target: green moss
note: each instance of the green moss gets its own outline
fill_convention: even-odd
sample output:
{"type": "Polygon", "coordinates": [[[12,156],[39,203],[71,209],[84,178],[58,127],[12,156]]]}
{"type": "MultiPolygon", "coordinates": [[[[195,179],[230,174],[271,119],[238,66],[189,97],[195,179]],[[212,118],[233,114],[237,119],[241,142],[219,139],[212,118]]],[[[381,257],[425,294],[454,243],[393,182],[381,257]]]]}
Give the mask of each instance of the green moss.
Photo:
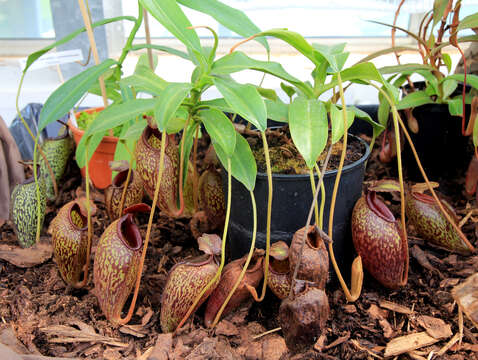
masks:
{"type": "MultiPolygon", "coordinates": [[[[77,119],[78,128],[81,130],[86,131],[90,125],[91,124],[92,124],[98,115],[99,112],[95,111],[94,111],[90,113],[84,111],[79,114],[79,115],[77,119]]],[[[120,136],[122,130],[122,126],[118,126],[118,127],[113,128],[113,136],[118,137],[120,136]]],[[[108,131],[103,135],[108,136],[110,136],[109,131],[108,131]]]]}

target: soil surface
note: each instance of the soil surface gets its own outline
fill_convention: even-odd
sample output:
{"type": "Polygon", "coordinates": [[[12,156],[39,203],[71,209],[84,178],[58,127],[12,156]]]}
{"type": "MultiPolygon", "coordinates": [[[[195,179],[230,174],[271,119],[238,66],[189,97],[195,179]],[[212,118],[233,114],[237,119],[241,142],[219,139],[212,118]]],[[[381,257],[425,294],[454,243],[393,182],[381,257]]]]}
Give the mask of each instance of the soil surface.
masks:
{"type": "MultiPolygon", "coordinates": [[[[408,285],[394,291],[385,289],[366,273],[361,297],[354,303],[347,303],[337,284],[328,284],[326,289],[330,305],[330,316],[323,334],[307,353],[293,354],[288,352],[278,324],[277,317],[280,302],[269,290],[263,303],[248,302],[227,317],[213,330],[205,329],[203,323],[204,305],[174,338],[169,334],[162,334],[159,322],[160,298],[170,267],[186,258],[199,255],[199,251],[189,229],[189,219],[172,219],[156,213],[135,314],[129,325],[116,328],[111,326],[102,314],[92,290],[91,270],[88,285],[82,289],[72,289],[63,282],[53,259],[47,257],[38,265],[22,268],[0,259],[0,358],[5,360],[3,344],[20,354],[36,354],[35,360],[44,356],[70,358],[107,359],[382,359],[386,346],[392,341],[400,341],[401,336],[418,333],[431,339],[426,345],[398,356],[402,359],[477,359],[478,343],[478,331],[465,316],[462,346],[455,341],[437,357],[437,353],[459,332],[458,310],[450,293],[453,287],[478,270],[478,255],[464,257],[431,247],[416,236],[413,229],[409,228],[410,263],[408,285]],[[437,327],[443,331],[438,335],[432,332],[437,327]]],[[[464,217],[473,210],[472,214],[462,228],[470,241],[475,245],[477,216],[475,200],[469,200],[463,194],[464,174],[460,174],[456,179],[440,179],[440,191],[455,207],[459,216],[464,217]]],[[[59,201],[49,205],[42,234],[42,242],[49,244],[50,238],[46,231],[58,208],[72,199],[83,185],[79,171],[72,162],[66,179],[60,183],[61,191],[59,201]]],[[[98,240],[109,221],[106,214],[103,194],[95,190],[93,197],[98,210],[94,219],[93,258],[98,240]]],[[[384,165],[377,160],[377,148],[368,162],[366,180],[397,177],[395,164],[384,165]]],[[[16,247],[16,238],[9,222],[0,227],[1,245],[16,247]]],[[[399,204],[396,196],[388,196],[384,199],[398,216],[399,204]]],[[[138,218],[143,237],[146,229],[147,214],[138,218]]],[[[204,156],[205,143],[200,149],[199,160],[204,156]]],[[[343,269],[344,274],[350,273],[350,269],[343,269]]]]}
{"type": "MultiPolygon", "coordinates": [[[[288,125],[285,126],[266,130],[266,136],[268,144],[272,172],[280,174],[308,174],[309,170],[304,160],[295,146],[292,141],[288,125]]],[[[257,162],[259,172],[266,173],[266,162],[264,152],[262,138],[258,135],[247,135],[246,138],[250,145],[257,162]]],[[[359,140],[349,135],[347,143],[347,150],[344,165],[345,166],[359,160],[365,152],[365,148],[359,140]]],[[[336,170],[339,165],[343,144],[341,140],[332,145],[332,149],[331,156],[327,165],[327,170],[336,170]]],[[[330,146],[330,140],[316,162],[320,169],[325,160],[327,152],[330,146]]]]}

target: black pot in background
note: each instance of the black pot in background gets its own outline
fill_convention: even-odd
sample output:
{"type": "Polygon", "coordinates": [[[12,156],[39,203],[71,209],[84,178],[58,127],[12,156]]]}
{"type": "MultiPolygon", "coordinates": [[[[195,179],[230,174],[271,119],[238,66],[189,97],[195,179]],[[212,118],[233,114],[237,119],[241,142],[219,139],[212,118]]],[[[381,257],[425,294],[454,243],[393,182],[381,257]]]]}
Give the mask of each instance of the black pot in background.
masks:
{"type": "MultiPolygon", "coordinates": [[[[373,128],[371,124],[364,120],[357,118],[355,118],[354,122],[350,127],[348,131],[350,133],[357,136],[364,135],[369,136],[367,137],[372,137],[373,133],[373,128]]],[[[376,122],[378,122],[378,106],[379,105],[375,104],[365,105],[353,105],[357,108],[369,114],[372,119],[376,122]]]]}
{"type": "MultiPolygon", "coordinates": [[[[464,174],[470,158],[467,154],[469,139],[461,134],[462,120],[460,116],[454,116],[450,115],[447,104],[427,104],[413,108],[413,114],[417,121],[419,129],[417,134],[413,134],[408,127],[405,114],[402,111],[401,116],[405,124],[417,151],[418,155],[428,177],[432,180],[436,180],[441,177],[460,176],[464,174]]],[[[421,174],[408,142],[405,141],[403,156],[403,166],[406,170],[407,178],[412,181],[423,182],[423,178],[421,174]]],[[[452,95],[455,96],[461,95],[462,87],[460,84],[452,95]]],[[[423,89],[425,82],[415,82],[414,85],[417,89],[423,89]]],[[[467,118],[471,110],[470,105],[466,105],[465,109],[467,118]]]]}
{"type": "MultiPolygon", "coordinates": [[[[273,174],[273,194],[271,228],[271,243],[282,240],[290,244],[293,234],[305,224],[311,203],[313,199],[309,175],[293,175],[273,174]]],[[[346,277],[350,272],[349,266],[351,263],[354,251],[351,236],[350,221],[353,208],[356,202],[361,195],[366,162],[370,152],[368,145],[363,139],[350,135],[362,143],[365,148],[364,154],[359,160],[352,164],[344,166],[338,191],[335,209],[333,235],[335,256],[340,267],[346,277]]],[[[251,201],[249,191],[240,183],[233,178],[232,183],[232,202],[229,229],[228,249],[232,258],[239,258],[249,251],[253,227],[253,221],[251,201]]],[[[266,240],[266,234],[268,187],[267,174],[258,172],[254,193],[257,204],[258,220],[258,229],[256,241],[256,247],[265,248],[266,240]]],[[[337,170],[325,172],[324,181],[326,196],[324,215],[324,231],[328,232],[329,212],[333,188],[337,172],[337,170]]],[[[223,181],[225,192],[227,183],[223,181]]],[[[315,182],[319,179],[316,175],[315,182]]]]}

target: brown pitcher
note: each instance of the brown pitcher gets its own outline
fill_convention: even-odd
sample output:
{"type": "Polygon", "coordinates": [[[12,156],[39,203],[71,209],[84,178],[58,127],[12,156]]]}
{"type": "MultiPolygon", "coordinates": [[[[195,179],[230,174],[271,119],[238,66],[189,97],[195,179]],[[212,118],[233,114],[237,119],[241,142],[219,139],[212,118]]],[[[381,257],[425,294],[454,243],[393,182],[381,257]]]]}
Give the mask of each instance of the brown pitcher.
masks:
{"type": "Polygon", "coordinates": [[[94,292],[98,299],[100,307],[108,320],[116,325],[120,322],[122,309],[135,283],[138,267],[140,261],[143,242],[139,229],[134,220],[135,213],[140,212],[150,212],[150,207],[145,204],[137,204],[129,208],[125,209],[125,215],[114,221],[106,228],[99,241],[96,251],[94,262],[94,292]]]}
{"type": "MultiPolygon", "coordinates": [[[[143,132],[136,146],[136,170],[143,183],[144,189],[150,198],[153,198],[158,176],[160,161],[161,139],[161,132],[148,126],[143,132]]],[[[176,217],[178,212],[177,205],[177,199],[179,179],[179,158],[178,147],[174,135],[168,135],[166,139],[166,146],[164,160],[164,168],[161,181],[157,206],[162,211],[169,216],[176,217]]]]}
{"type": "MultiPolygon", "coordinates": [[[[215,317],[237,280],[246,261],[247,255],[239,259],[232,261],[225,266],[218,285],[209,298],[205,313],[205,325],[209,327],[212,323],[215,317]]],[[[224,316],[229,313],[251,296],[250,289],[258,286],[263,276],[263,271],[262,266],[264,251],[261,249],[255,249],[251,261],[243,279],[235,291],[229,302],[226,306],[222,314],[224,316]]]]}
{"type": "Polygon", "coordinates": [[[279,320],[287,347],[294,352],[301,352],[307,350],[315,343],[322,333],[328,319],[330,310],[327,296],[324,290],[318,288],[316,283],[302,280],[297,280],[294,285],[291,299],[287,298],[282,301],[279,311],[279,320]]]}
{"type": "Polygon", "coordinates": [[[394,289],[404,285],[407,281],[408,263],[408,247],[405,235],[402,230],[399,222],[383,202],[377,198],[375,191],[370,191],[364,195],[357,201],[352,214],[352,236],[354,245],[357,252],[361,257],[364,266],[373,277],[386,287],[394,289]]]}
{"type": "MultiPolygon", "coordinates": [[[[329,263],[328,253],[324,243],[316,227],[314,226],[309,226],[303,249],[302,257],[297,275],[298,279],[311,281],[317,283],[319,288],[324,289],[328,279],[329,263]]],[[[290,271],[292,274],[299,259],[299,255],[301,250],[303,237],[306,230],[305,226],[294,233],[289,252],[290,271]]]]}
{"type": "Polygon", "coordinates": [[[84,206],[81,202],[86,200],[81,199],[68,202],[59,211],[57,215],[50,224],[49,231],[52,237],[52,241],[55,260],[57,264],[62,278],[68,285],[77,286],[80,282],[86,262],[87,250],[87,238],[88,234],[87,227],[87,215],[85,211],[84,206]]]}
{"type": "MultiPolygon", "coordinates": [[[[105,189],[105,204],[108,215],[112,221],[120,217],[123,212],[120,208],[121,199],[126,182],[128,173],[128,168],[120,170],[114,178],[111,185],[105,189]]],[[[143,197],[143,186],[142,181],[136,171],[132,170],[131,173],[125,196],[124,204],[124,208],[127,208],[135,204],[140,203],[143,197]]]]}
{"type": "MultiPolygon", "coordinates": [[[[219,269],[217,257],[221,252],[221,241],[220,237],[214,234],[205,234],[198,239],[199,247],[206,254],[187,261],[185,261],[177,264],[170,270],[166,284],[162,294],[161,303],[161,314],[160,321],[163,332],[173,332],[193,304],[196,298],[207,284],[213,279],[219,269]]],[[[213,291],[219,282],[218,281],[210,287],[202,297],[195,310],[206,300],[213,291]]]]}

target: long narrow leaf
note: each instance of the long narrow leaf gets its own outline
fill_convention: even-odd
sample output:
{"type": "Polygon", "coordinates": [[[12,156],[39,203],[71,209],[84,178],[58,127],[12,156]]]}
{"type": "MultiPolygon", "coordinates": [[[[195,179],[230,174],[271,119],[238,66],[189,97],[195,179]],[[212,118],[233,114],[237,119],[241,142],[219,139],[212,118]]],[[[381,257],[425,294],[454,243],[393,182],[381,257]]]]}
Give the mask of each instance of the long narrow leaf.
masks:
{"type": "MultiPolygon", "coordinates": [[[[242,11],[235,9],[223,3],[216,0],[178,0],[179,3],[197,11],[207,14],[211,16],[222,25],[236,33],[244,37],[249,37],[261,31],[242,11]]],[[[267,41],[263,38],[257,38],[256,41],[260,42],[265,47],[268,52],[270,51],[267,41]]]]}
{"type": "Polygon", "coordinates": [[[316,163],[319,156],[326,146],[328,134],[328,125],[326,109],[324,104],[318,100],[314,99],[308,99],[301,97],[296,97],[290,105],[289,110],[289,125],[292,138],[295,145],[304,159],[309,168],[313,168],[316,163]]]}
{"type": "MultiPolygon", "coordinates": [[[[333,144],[340,140],[344,134],[343,109],[338,108],[335,104],[331,104],[330,110],[331,126],[331,140],[333,144]]],[[[354,112],[347,108],[347,130],[353,124],[354,118],[354,112]]]]}
{"type": "Polygon", "coordinates": [[[140,2],[148,11],[153,16],[170,32],[179,40],[189,48],[193,49],[198,54],[202,54],[202,50],[199,38],[194,30],[188,28],[192,26],[190,22],[181,9],[175,0],[139,0],[140,2]]]}
{"type": "MultiPolygon", "coordinates": [[[[25,68],[22,72],[26,72],[31,65],[40,57],[52,49],[65,43],[69,41],[87,30],[84,26],[61,39],[48,46],[29,55],[27,59],[25,68]]],[[[119,17],[110,18],[95,22],[91,24],[93,28],[114,22],[123,20],[136,21],[136,18],[129,16],[117,16],[119,17]]]]}
{"type": "MultiPolygon", "coordinates": [[[[251,149],[248,142],[240,134],[236,132],[236,146],[233,154],[230,158],[231,162],[231,175],[244,185],[248,190],[253,191],[255,186],[257,171],[257,165],[251,149]]],[[[214,148],[219,159],[225,168],[227,169],[227,156],[220,146],[215,146],[214,148]]]]}
{"type": "Polygon", "coordinates": [[[166,46],[161,45],[149,44],[136,44],[131,47],[131,51],[135,51],[143,49],[151,49],[163,52],[183,58],[183,59],[191,61],[191,60],[190,56],[186,53],[182,51],[166,46]]]}
{"type": "Polygon", "coordinates": [[[87,69],[81,73],[71,78],[55,90],[46,101],[41,112],[39,122],[39,131],[41,131],[49,124],[59,119],[71,110],[73,107],[88,90],[100,76],[116,62],[112,59],[108,59],[99,64],[87,69]]]}
{"type": "Polygon", "coordinates": [[[416,91],[412,93],[411,93],[406,96],[398,103],[397,108],[399,110],[401,110],[418,106],[430,103],[433,103],[433,100],[429,97],[431,96],[427,95],[425,91],[416,91]]]}
{"type": "Polygon", "coordinates": [[[261,131],[265,131],[267,124],[267,110],[264,101],[255,87],[251,85],[246,85],[240,84],[231,79],[223,79],[214,77],[214,83],[230,107],[238,114],[255,126],[261,131]]]}
{"type": "Polygon", "coordinates": [[[228,119],[224,113],[216,109],[212,108],[200,112],[201,119],[215,147],[218,144],[223,150],[226,156],[230,157],[233,155],[236,143],[236,132],[232,122],[228,119]]]}
{"type": "Polygon", "coordinates": [[[155,120],[157,124],[160,131],[164,131],[165,130],[170,119],[174,117],[181,104],[188,94],[191,89],[191,85],[188,83],[170,83],[161,93],[156,102],[154,109],[155,120]]]}
{"type": "Polygon", "coordinates": [[[85,134],[86,137],[90,136],[97,133],[103,133],[108,130],[123,124],[128,121],[133,120],[137,117],[142,115],[147,112],[152,110],[156,102],[156,99],[132,99],[119,104],[115,104],[108,107],[99,113],[94,122],[90,125],[85,134]]]}
{"type": "Polygon", "coordinates": [[[124,78],[119,81],[123,84],[132,87],[138,92],[144,92],[156,96],[160,94],[164,90],[169,83],[154,73],[149,67],[142,65],[136,67],[135,74],[124,78]]]}

